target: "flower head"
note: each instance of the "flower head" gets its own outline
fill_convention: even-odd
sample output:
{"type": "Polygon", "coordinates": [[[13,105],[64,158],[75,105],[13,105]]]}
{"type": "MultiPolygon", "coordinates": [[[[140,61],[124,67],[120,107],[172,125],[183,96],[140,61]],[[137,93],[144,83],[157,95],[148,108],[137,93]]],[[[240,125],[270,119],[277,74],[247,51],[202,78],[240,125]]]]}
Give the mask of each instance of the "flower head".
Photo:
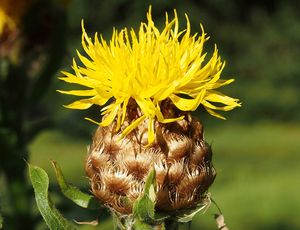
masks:
{"type": "Polygon", "coordinates": [[[111,41],[107,42],[96,34],[93,39],[88,36],[83,26],[82,45],[87,57],[77,52],[79,58],[84,66],[80,68],[74,60],[73,66],[74,73],[62,72],[65,76],[60,79],[70,83],[74,83],[89,88],[84,90],[58,91],[62,93],[87,97],[76,101],[65,107],[73,109],[86,109],[95,104],[102,106],[107,105],[102,109],[103,121],[97,124],[108,127],[114,120],[118,120],[116,130],[119,130],[128,114],[128,105],[130,101],[134,100],[140,112],[122,132],[123,137],[129,133],[144,121],[148,123],[148,142],[152,143],[155,138],[155,122],[168,123],[183,119],[183,116],[166,117],[161,110],[162,101],[170,100],[180,111],[193,111],[201,104],[212,115],[220,118],[224,118],[214,110],[228,111],[240,105],[237,99],[232,98],[216,91],[217,88],[231,83],[234,79],[226,80],[219,79],[225,64],[221,60],[216,47],[210,59],[206,61],[206,55],[203,51],[204,44],[208,39],[202,27],[201,35],[192,34],[188,17],[186,14],[187,25],[185,30],[179,32],[179,24],[176,10],[174,19],[169,21],[167,13],[164,30],[159,31],[152,20],[150,7],[147,16],[147,23],[141,23],[138,33],[131,29],[126,28],[119,31],[114,29],[111,41]],[[223,104],[223,106],[213,104],[223,104]]]}

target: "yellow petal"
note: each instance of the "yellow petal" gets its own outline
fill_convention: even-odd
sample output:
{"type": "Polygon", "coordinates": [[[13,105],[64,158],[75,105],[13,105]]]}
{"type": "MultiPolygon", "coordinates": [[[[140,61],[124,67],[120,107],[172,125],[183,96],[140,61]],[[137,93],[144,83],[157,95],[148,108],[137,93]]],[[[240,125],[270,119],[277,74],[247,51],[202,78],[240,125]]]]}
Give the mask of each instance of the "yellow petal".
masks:
{"type": "Polygon", "coordinates": [[[89,90],[73,90],[67,91],[61,90],[57,90],[57,92],[64,94],[72,95],[81,96],[96,96],[97,94],[95,90],[93,89],[89,90]]]}
{"type": "Polygon", "coordinates": [[[170,98],[177,108],[183,111],[193,111],[197,109],[197,108],[203,100],[205,94],[205,90],[204,90],[200,92],[196,98],[192,99],[190,99],[182,98],[174,94],[170,96],[170,98]]]}
{"type": "Polygon", "coordinates": [[[150,118],[149,117],[148,124],[148,145],[150,145],[155,140],[154,125],[154,119],[150,118]]]}
{"type": "MultiPolygon", "coordinates": [[[[220,108],[226,108],[221,110],[227,111],[231,109],[236,107],[240,107],[241,106],[239,102],[238,104],[238,99],[232,98],[221,93],[217,91],[212,90],[208,90],[207,93],[206,97],[205,95],[205,100],[208,101],[212,102],[221,103],[227,105],[227,107],[217,107],[220,108]]],[[[215,109],[216,108],[210,107],[213,109],[215,109]]]]}
{"type": "Polygon", "coordinates": [[[207,101],[204,100],[202,103],[204,106],[205,107],[209,108],[210,109],[216,110],[227,111],[234,109],[234,108],[238,106],[236,104],[232,104],[224,106],[216,106],[212,104],[207,101]]]}
{"type": "Polygon", "coordinates": [[[181,120],[185,117],[183,116],[176,118],[170,118],[166,119],[164,118],[162,112],[161,114],[160,108],[161,107],[157,106],[156,111],[156,116],[159,122],[162,123],[169,123],[174,122],[178,120],[181,120]]]}
{"type": "Polygon", "coordinates": [[[235,81],[233,80],[235,79],[224,80],[220,80],[220,78],[217,82],[207,88],[210,89],[214,89],[230,84],[235,81]]]}
{"type": "Polygon", "coordinates": [[[175,87],[175,82],[172,83],[174,84],[167,87],[165,87],[158,92],[155,96],[155,101],[161,101],[165,99],[171,95],[173,93],[174,93],[176,86],[175,87]]]}
{"type": "Polygon", "coordinates": [[[206,107],[204,107],[209,114],[216,117],[221,119],[226,120],[226,118],[221,115],[217,113],[213,110],[206,107]]]}
{"type": "Polygon", "coordinates": [[[147,115],[144,115],[140,117],[133,122],[127,127],[126,127],[122,133],[120,138],[122,138],[129,134],[130,132],[136,128],[139,124],[145,120],[146,116],[147,115]]]}
{"type": "Polygon", "coordinates": [[[65,75],[67,77],[59,77],[59,79],[69,83],[72,83],[82,85],[90,88],[94,88],[93,82],[92,84],[89,80],[88,80],[82,77],[81,78],[77,77],[74,75],[70,73],[62,71],[61,73],[65,75]]]}
{"type": "Polygon", "coordinates": [[[145,99],[138,96],[135,98],[137,103],[145,115],[146,114],[147,116],[151,116],[151,117],[155,115],[155,107],[153,102],[149,99],[145,99]]]}
{"type": "Polygon", "coordinates": [[[111,88],[109,87],[107,87],[103,85],[104,86],[95,86],[95,89],[98,94],[102,97],[107,98],[111,98],[113,96],[111,92],[111,88]]]}
{"type": "Polygon", "coordinates": [[[95,66],[92,61],[80,54],[80,53],[77,49],[76,51],[78,56],[81,62],[87,67],[94,70],[95,68],[95,66]]]}
{"type": "Polygon", "coordinates": [[[111,124],[115,118],[117,114],[119,109],[119,105],[114,104],[112,111],[108,114],[100,124],[102,126],[107,126],[111,124]]]}
{"type": "Polygon", "coordinates": [[[64,107],[71,109],[77,109],[81,110],[86,109],[90,107],[94,104],[94,99],[92,98],[88,98],[90,99],[84,99],[78,100],[68,105],[64,105],[64,107]]]}
{"type": "Polygon", "coordinates": [[[122,110],[122,115],[121,124],[123,124],[126,116],[127,104],[128,106],[129,99],[125,99],[123,103],[122,110]]]}
{"type": "Polygon", "coordinates": [[[93,123],[98,125],[99,126],[102,124],[100,122],[96,122],[96,121],[90,118],[85,117],[84,119],[89,121],[93,123]]]}

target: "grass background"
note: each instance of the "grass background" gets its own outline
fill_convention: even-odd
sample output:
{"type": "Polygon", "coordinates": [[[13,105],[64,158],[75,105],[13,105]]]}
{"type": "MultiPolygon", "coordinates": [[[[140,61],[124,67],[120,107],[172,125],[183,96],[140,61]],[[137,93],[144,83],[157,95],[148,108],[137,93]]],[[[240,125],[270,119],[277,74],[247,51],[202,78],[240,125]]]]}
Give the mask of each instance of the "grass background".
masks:
{"type": "MultiPolygon", "coordinates": [[[[300,204],[299,193],[300,185],[299,162],[300,158],[299,154],[300,144],[299,140],[300,134],[300,124],[285,124],[261,122],[251,125],[234,124],[228,121],[220,123],[217,127],[205,127],[207,141],[212,144],[214,156],[213,160],[217,173],[217,178],[210,190],[213,198],[221,208],[225,216],[225,221],[230,229],[259,230],[300,229],[300,222],[298,216],[300,212],[300,204]]],[[[87,180],[84,175],[83,163],[87,153],[88,139],[75,139],[59,131],[52,130],[41,134],[30,146],[31,156],[30,163],[42,167],[49,173],[51,182],[56,184],[53,171],[50,162],[51,158],[58,161],[62,168],[66,177],[71,183],[88,188],[87,180]]],[[[213,216],[217,209],[213,206],[203,215],[198,214],[192,224],[191,229],[216,229],[213,216]]],[[[105,218],[100,221],[99,229],[113,229],[112,223],[110,219],[105,218]]],[[[81,218],[85,211],[79,210],[81,218]]],[[[55,199],[58,203],[63,197],[55,199]]],[[[81,229],[95,229],[88,227],[84,227],[81,229]]],[[[187,226],[182,226],[183,230],[187,226]]]]}

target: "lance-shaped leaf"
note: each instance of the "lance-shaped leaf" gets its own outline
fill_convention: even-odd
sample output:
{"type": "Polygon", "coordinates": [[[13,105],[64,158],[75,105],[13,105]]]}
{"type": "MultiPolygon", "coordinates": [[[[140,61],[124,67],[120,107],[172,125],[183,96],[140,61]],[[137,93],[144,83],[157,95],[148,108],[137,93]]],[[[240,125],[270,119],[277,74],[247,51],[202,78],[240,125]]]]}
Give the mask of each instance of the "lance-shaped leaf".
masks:
{"type": "Polygon", "coordinates": [[[51,161],[54,168],[56,176],[59,186],[62,192],[67,198],[71,200],[79,206],[85,208],[99,208],[99,203],[95,200],[93,196],[85,193],[80,190],[76,187],[67,183],[60,167],[55,161],[51,161]]]}
{"type": "Polygon", "coordinates": [[[153,229],[153,225],[158,225],[162,223],[165,219],[169,217],[169,216],[161,213],[159,214],[155,213],[156,190],[156,173],[154,169],[148,174],[145,184],[144,191],[144,192],[139,199],[136,200],[133,206],[133,214],[135,219],[134,228],[136,230],[142,230],[153,229]]]}
{"type": "Polygon", "coordinates": [[[153,226],[161,224],[164,220],[164,219],[168,217],[167,215],[159,215],[155,213],[156,190],[156,179],[155,181],[156,175],[154,168],[148,175],[145,183],[144,192],[139,199],[136,200],[133,206],[133,212],[135,220],[134,225],[134,229],[137,230],[149,230],[153,229],[153,226]]]}
{"type": "Polygon", "coordinates": [[[151,223],[154,221],[155,211],[155,202],[156,198],[155,187],[155,176],[156,174],[154,168],[149,174],[147,177],[144,189],[144,192],[140,198],[135,201],[133,208],[133,213],[135,217],[139,220],[143,222],[151,223]]]}
{"type": "Polygon", "coordinates": [[[75,230],[76,228],[67,220],[62,216],[60,212],[56,209],[54,205],[51,201],[48,194],[49,180],[47,173],[42,169],[36,166],[29,165],[29,171],[30,179],[34,189],[35,197],[38,208],[46,223],[51,230],[58,230],[56,229],[65,230],[75,230]]]}

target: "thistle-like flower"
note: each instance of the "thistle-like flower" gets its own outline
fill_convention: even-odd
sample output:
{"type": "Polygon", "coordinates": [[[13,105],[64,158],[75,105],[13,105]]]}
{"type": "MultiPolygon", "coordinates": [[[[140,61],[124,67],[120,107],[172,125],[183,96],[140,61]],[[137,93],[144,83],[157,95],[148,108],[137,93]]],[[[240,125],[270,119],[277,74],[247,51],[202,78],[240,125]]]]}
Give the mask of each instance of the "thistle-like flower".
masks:
{"type": "Polygon", "coordinates": [[[92,121],[99,125],[89,150],[89,155],[86,162],[86,171],[91,183],[91,189],[94,195],[103,203],[116,212],[129,215],[132,211],[132,205],[143,191],[146,177],[152,168],[156,170],[156,197],[155,208],[157,212],[162,212],[174,215],[185,210],[194,208],[204,199],[208,188],[214,182],[215,172],[211,162],[211,147],[204,141],[202,124],[195,118],[191,117],[190,111],[194,111],[201,104],[210,114],[219,118],[224,118],[216,110],[228,111],[241,105],[238,100],[225,95],[215,90],[220,87],[231,83],[234,79],[222,80],[220,76],[225,64],[221,60],[216,47],[210,59],[206,60],[206,55],[203,51],[204,44],[208,39],[201,25],[201,35],[192,35],[188,16],[186,16],[187,24],[185,30],[179,32],[179,24],[176,12],[173,20],[169,21],[167,13],[164,30],[159,31],[152,20],[150,7],[147,17],[147,23],[142,23],[137,34],[133,29],[113,30],[112,40],[108,43],[96,34],[93,40],[88,36],[83,26],[82,43],[87,58],[78,52],[78,56],[84,66],[80,68],[74,60],[73,67],[74,73],[63,72],[64,77],[59,78],[69,83],[73,83],[88,87],[82,90],[58,91],[62,93],[85,97],[65,107],[75,109],[86,109],[94,104],[102,106],[102,122],[92,121]]]}

